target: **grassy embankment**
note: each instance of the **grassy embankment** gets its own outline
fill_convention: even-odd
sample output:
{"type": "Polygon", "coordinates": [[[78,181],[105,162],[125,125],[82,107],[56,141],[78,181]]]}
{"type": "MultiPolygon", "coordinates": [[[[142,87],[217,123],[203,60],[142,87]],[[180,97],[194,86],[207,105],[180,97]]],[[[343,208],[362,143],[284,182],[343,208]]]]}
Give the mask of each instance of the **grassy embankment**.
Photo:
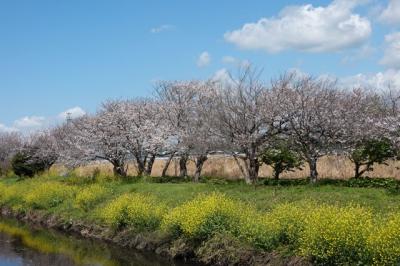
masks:
{"type": "Polygon", "coordinates": [[[253,263],[271,259],[271,254],[279,254],[280,259],[297,257],[305,258],[300,263],[308,262],[330,264],[342,263],[349,264],[355,263],[396,265],[400,260],[400,194],[385,189],[371,188],[355,188],[333,185],[260,186],[256,188],[237,182],[225,183],[211,182],[195,184],[189,183],[155,183],[151,180],[127,181],[109,180],[105,178],[94,180],[88,178],[43,176],[43,177],[20,181],[15,178],[0,179],[0,204],[20,214],[34,213],[38,217],[57,217],[59,223],[93,225],[106,229],[107,238],[119,234],[118,242],[124,244],[128,243],[127,239],[138,235],[151,237],[155,249],[175,257],[194,257],[206,263],[253,263]]]}

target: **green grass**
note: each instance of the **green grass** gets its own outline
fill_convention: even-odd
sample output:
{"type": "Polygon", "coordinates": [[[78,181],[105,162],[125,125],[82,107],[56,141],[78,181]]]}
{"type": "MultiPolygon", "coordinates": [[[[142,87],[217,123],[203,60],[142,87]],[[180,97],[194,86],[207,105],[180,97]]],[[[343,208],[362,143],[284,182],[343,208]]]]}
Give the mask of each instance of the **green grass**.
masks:
{"type": "MultiPolygon", "coordinates": [[[[266,186],[260,185],[256,187],[247,185],[239,182],[223,184],[205,183],[154,183],[142,181],[111,181],[107,182],[103,181],[102,184],[111,189],[111,193],[98,203],[100,205],[113,198],[124,193],[134,192],[151,195],[168,206],[174,207],[194,198],[200,194],[208,194],[214,192],[221,192],[237,200],[254,205],[258,210],[269,210],[278,204],[282,203],[295,202],[307,199],[320,203],[332,204],[340,206],[345,206],[351,204],[355,204],[372,209],[377,212],[386,213],[384,212],[400,211],[400,193],[392,193],[385,189],[371,188],[356,188],[331,185],[321,185],[317,186],[309,185],[287,186],[266,186]]],[[[32,180],[18,181],[14,178],[8,179],[1,179],[0,184],[9,185],[17,184],[23,190],[24,186],[28,190],[42,182],[50,180],[63,183],[68,179],[59,177],[51,178],[37,178],[32,180]]],[[[68,201],[52,209],[47,210],[53,212],[58,210],[63,212],[70,208],[74,209],[73,203],[68,201]]],[[[86,187],[85,183],[74,185],[79,188],[86,187]]],[[[12,204],[22,203],[17,201],[12,204]]]]}
{"type": "Polygon", "coordinates": [[[350,203],[372,208],[380,212],[384,212],[396,210],[400,210],[400,195],[391,193],[384,189],[368,188],[357,188],[339,187],[330,185],[322,186],[316,186],[308,185],[285,187],[276,187],[260,186],[256,188],[242,183],[224,184],[215,184],[201,183],[197,184],[189,183],[170,184],[166,183],[161,184],[153,183],[139,183],[125,184],[123,183],[115,184],[116,193],[133,192],[151,194],[155,196],[161,201],[172,207],[179,205],[184,202],[193,198],[200,193],[221,192],[233,198],[249,203],[254,204],[259,210],[268,210],[277,204],[287,202],[293,202],[308,199],[323,203],[342,205],[347,205],[350,203]]]}

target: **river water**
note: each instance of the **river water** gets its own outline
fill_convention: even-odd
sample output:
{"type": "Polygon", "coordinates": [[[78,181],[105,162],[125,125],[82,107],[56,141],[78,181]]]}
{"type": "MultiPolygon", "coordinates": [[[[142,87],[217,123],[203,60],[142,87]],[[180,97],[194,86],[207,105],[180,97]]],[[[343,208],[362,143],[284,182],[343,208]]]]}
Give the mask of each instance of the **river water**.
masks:
{"type": "Polygon", "coordinates": [[[21,266],[19,265],[60,266],[91,265],[106,266],[138,265],[143,266],[164,266],[175,265],[177,266],[190,265],[179,262],[172,262],[153,253],[148,253],[130,249],[126,249],[102,242],[80,238],[75,236],[69,236],[55,231],[29,226],[13,220],[0,218],[0,266],[21,266]]]}

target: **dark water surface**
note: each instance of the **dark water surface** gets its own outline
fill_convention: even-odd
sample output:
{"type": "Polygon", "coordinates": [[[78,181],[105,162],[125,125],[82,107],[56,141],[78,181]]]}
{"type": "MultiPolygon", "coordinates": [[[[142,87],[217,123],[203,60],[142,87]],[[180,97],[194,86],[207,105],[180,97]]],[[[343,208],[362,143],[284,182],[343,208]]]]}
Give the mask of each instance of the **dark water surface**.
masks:
{"type": "Polygon", "coordinates": [[[177,265],[175,266],[190,265],[177,262],[172,262],[153,253],[145,253],[130,249],[121,248],[116,246],[101,242],[84,239],[41,228],[33,228],[14,220],[0,218],[0,266],[7,266],[33,265],[54,266],[90,265],[109,266],[131,265],[156,266],[161,266],[177,265]]]}

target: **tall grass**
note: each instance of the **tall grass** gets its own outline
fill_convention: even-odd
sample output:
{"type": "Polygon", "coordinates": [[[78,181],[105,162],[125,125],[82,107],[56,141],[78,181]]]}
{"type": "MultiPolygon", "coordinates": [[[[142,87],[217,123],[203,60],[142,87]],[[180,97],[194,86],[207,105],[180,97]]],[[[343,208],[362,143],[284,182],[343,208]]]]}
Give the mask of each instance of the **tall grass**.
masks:
{"type": "MultiPolygon", "coordinates": [[[[324,156],[318,162],[318,170],[320,178],[328,178],[347,179],[354,176],[354,166],[350,160],[342,156],[324,156]]],[[[234,159],[228,156],[210,156],[210,158],[205,162],[202,173],[205,176],[223,177],[229,179],[237,179],[242,177],[243,175],[234,159]]],[[[387,165],[375,165],[374,170],[365,174],[371,177],[392,177],[400,180],[400,171],[398,171],[400,165],[400,161],[389,161],[387,165]]],[[[112,166],[107,163],[101,163],[97,162],[83,167],[78,168],[75,172],[78,176],[90,176],[98,169],[100,170],[102,177],[113,176],[112,166]]],[[[310,173],[306,164],[302,170],[296,170],[293,172],[282,173],[281,178],[306,178],[310,173]]],[[[160,176],[166,161],[162,159],[157,159],[154,164],[152,176],[160,176]]],[[[167,174],[171,176],[177,176],[179,173],[179,161],[173,160],[168,169],[167,174]]],[[[273,173],[271,167],[263,165],[260,168],[260,177],[270,177],[273,173]]],[[[194,162],[189,161],[188,168],[189,175],[193,175],[195,170],[194,162]]],[[[129,164],[129,175],[136,176],[135,164],[129,164]]],[[[66,170],[59,166],[57,168],[61,174],[66,170]]]]}

